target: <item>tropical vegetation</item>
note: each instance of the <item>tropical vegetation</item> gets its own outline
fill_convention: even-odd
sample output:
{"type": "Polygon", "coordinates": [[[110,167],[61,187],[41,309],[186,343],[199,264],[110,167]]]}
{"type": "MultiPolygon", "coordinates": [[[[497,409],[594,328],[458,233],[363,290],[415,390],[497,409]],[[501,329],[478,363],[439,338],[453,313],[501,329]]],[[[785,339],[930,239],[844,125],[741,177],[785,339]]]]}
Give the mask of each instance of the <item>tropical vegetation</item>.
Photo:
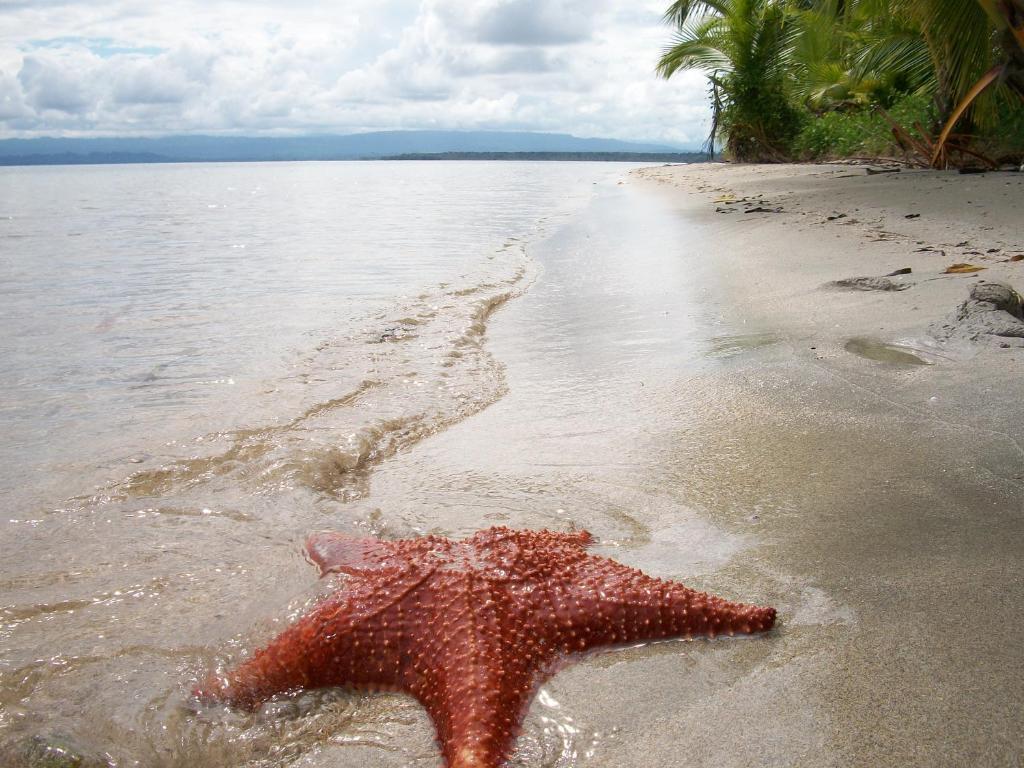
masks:
{"type": "Polygon", "coordinates": [[[708,148],[713,153],[719,139],[726,154],[738,161],[763,161],[860,155],[896,155],[933,168],[967,164],[997,165],[1000,161],[1020,162],[1024,149],[1024,0],[674,0],[664,15],[675,35],[658,62],[657,72],[666,78],[686,69],[699,69],[707,75],[713,116],[708,148]]]}

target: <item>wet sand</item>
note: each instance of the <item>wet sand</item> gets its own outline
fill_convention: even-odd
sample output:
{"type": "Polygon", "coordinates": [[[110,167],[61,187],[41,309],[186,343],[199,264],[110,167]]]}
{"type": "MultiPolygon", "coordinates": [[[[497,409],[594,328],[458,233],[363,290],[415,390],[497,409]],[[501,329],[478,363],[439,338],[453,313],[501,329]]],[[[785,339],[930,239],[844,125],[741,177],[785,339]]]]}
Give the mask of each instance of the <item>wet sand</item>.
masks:
{"type": "MultiPolygon", "coordinates": [[[[646,766],[1017,765],[1024,754],[1024,658],[1020,651],[1024,581],[1024,432],[1019,395],[1024,352],[994,340],[938,342],[930,333],[980,279],[1014,279],[1024,265],[1000,260],[1020,251],[1012,203],[1021,199],[1019,176],[959,177],[947,174],[868,177],[860,168],[676,168],[643,170],[534,252],[542,271],[531,291],[498,314],[489,332],[489,348],[506,366],[509,394],[495,405],[384,466],[374,479],[374,502],[394,535],[411,534],[407,521],[457,536],[487,524],[590,528],[600,541],[599,551],[645,569],[731,598],[778,605],[782,625],[770,637],[667,643],[597,655],[566,668],[546,685],[531,709],[514,765],[646,766]],[[850,275],[879,275],[911,265],[912,288],[896,292],[839,291],[825,284],[850,275]],[[716,214],[714,199],[727,194],[768,196],[783,214],[716,214]],[[982,277],[940,274],[948,263],[972,259],[988,266],[982,277]],[[863,224],[834,224],[834,208],[854,209],[863,224]],[[972,210],[956,203],[963,194],[982,203],[972,210]]],[[[401,765],[430,753],[430,727],[411,702],[402,705],[410,722],[400,754],[373,754],[381,765],[401,765]]],[[[355,765],[355,754],[327,747],[317,765],[355,765]]]]}
{"type": "Polygon", "coordinates": [[[730,370],[713,374],[717,402],[703,409],[698,427],[665,451],[667,476],[694,489],[689,498],[710,521],[731,531],[752,530],[763,543],[753,561],[739,556],[732,567],[765,572],[784,621],[771,657],[749,675],[757,708],[736,719],[723,706],[683,716],[688,731],[705,718],[730,723],[725,742],[690,753],[696,765],[1018,765],[1024,753],[1024,660],[1019,647],[1024,599],[1024,426],[1020,396],[1024,357],[1017,338],[935,339],[973,282],[999,280],[1024,288],[1024,264],[1007,260],[1024,250],[1018,215],[1024,182],[1017,174],[900,173],[868,176],[861,168],[841,167],[700,168],[643,171],[640,175],[661,181],[687,216],[707,230],[705,258],[716,263],[716,295],[728,299],[727,321],[749,328],[760,348],[736,351],[730,370]],[[822,286],[848,276],[885,274],[909,266],[911,289],[897,292],[839,291],[822,286]],[[957,261],[987,267],[980,273],[945,275],[942,271],[957,261]],[[727,196],[755,198],[750,205],[714,203],[727,196]],[[743,213],[744,207],[781,208],[781,213],[743,213]],[[693,483],[693,467],[702,467],[700,483],[693,483]],[[868,354],[887,346],[898,354],[868,354]]]}

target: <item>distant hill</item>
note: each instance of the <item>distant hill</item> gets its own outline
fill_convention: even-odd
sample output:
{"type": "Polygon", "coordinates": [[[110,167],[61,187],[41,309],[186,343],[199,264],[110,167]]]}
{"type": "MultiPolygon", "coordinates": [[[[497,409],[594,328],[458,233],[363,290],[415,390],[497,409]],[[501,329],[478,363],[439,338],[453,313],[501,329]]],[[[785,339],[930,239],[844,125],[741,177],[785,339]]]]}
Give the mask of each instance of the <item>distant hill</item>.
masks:
{"type": "Polygon", "coordinates": [[[684,163],[705,161],[709,158],[705,153],[690,152],[507,152],[446,152],[442,153],[415,153],[381,157],[380,160],[487,160],[574,161],[630,162],[653,162],[684,163]]]}
{"type": "Polygon", "coordinates": [[[376,159],[387,157],[434,155],[444,153],[638,153],[677,154],[681,148],[666,145],[635,143],[611,139],[581,138],[566,134],[486,131],[388,131],[346,135],[318,135],[295,137],[236,137],[197,135],[150,138],[45,138],[0,140],[0,165],[79,164],[151,162],[213,162],[376,159]]]}

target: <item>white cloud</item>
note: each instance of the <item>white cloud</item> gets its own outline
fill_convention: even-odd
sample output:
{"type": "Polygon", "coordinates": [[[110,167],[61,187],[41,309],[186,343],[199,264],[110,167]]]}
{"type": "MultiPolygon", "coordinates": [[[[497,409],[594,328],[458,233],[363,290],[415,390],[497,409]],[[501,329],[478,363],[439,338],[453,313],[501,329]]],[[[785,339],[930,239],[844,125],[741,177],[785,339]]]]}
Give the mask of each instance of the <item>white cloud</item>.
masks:
{"type": "Polygon", "coordinates": [[[594,19],[604,5],[603,0],[477,0],[473,2],[441,2],[429,3],[432,12],[448,27],[475,42],[499,45],[550,45],[583,42],[591,36],[594,19]]]}
{"type": "Polygon", "coordinates": [[[39,113],[44,114],[49,111],[57,111],[69,114],[86,114],[93,105],[94,97],[91,80],[82,68],[75,67],[71,56],[52,55],[36,55],[24,57],[17,79],[21,87],[25,103],[39,113]]]}
{"type": "Polygon", "coordinates": [[[117,104],[171,104],[184,102],[190,92],[203,86],[204,81],[191,78],[190,72],[162,56],[153,60],[136,60],[117,67],[112,74],[111,95],[117,104]]]}
{"type": "Polygon", "coordinates": [[[4,72],[0,72],[0,122],[28,118],[32,113],[24,101],[24,96],[22,86],[15,78],[4,72]]]}
{"type": "Polygon", "coordinates": [[[399,128],[499,128],[553,131],[694,145],[700,142],[708,124],[704,78],[692,72],[664,82],[654,75],[655,61],[671,34],[659,20],[668,0],[352,0],[328,4],[314,0],[72,0],[43,2],[6,3],[0,30],[0,137],[43,135],[89,135],[235,132],[253,134],[354,131],[399,128]]]}

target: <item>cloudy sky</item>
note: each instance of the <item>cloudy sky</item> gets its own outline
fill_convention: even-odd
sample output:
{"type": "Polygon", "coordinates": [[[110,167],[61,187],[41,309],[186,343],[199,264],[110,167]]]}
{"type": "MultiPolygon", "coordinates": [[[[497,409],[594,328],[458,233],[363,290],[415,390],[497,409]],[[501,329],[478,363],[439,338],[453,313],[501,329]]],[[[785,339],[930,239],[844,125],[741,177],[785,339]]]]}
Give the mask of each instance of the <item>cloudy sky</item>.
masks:
{"type": "Polygon", "coordinates": [[[0,0],[0,137],[142,135],[190,133],[289,134],[423,128],[532,130],[697,145],[709,124],[705,83],[698,73],[683,73],[666,82],[654,76],[654,65],[671,32],[660,20],[667,0],[215,0],[0,0]]]}

